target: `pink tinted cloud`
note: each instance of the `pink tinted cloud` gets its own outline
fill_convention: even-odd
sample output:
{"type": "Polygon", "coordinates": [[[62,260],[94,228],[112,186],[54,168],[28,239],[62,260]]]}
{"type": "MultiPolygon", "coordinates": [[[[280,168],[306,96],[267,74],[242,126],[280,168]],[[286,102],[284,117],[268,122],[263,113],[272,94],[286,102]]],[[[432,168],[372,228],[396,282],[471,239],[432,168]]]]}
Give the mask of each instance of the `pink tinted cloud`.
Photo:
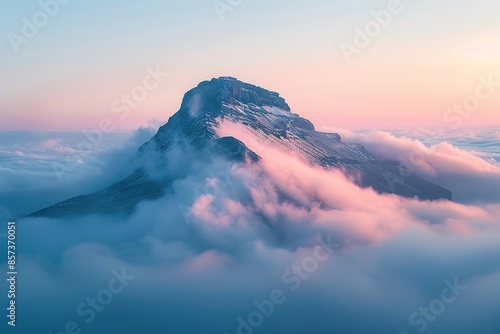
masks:
{"type": "Polygon", "coordinates": [[[230,261],[229,257],[218,252],[214,250],[209,250],[198,255],[194,258],[190,260],[184,265],[182,269],[189,271],[204,271],[208,270],[212,271],[222,267],[229,263],[230,261]]]}
{"type": "Polygon", "coordinates": [[[367,134],[356,133],[338,128],[336,131],[342,136],[343,140],[362,144],[370,151],[383,157],[398,161],[404,166],[426,178],[452,191],[455,199],[464,202],[494,202],[500,200],[500,163],[492,160],[485,160],[467,151],[458,148],[447,142],[443,142],[427,147],[421,141],[404,138],[398,138],[389,133],[380,131],[373,131],[367,134]]]}
{"type": "MultiPolygon", "coordinates": [[[[260,219],[253,214],[261,211],[266,220],[277,227],[286,223],[289,227],[296,226],[312,234],[326,232],[356,244],[367,244],[380,242],[414,226],[419,226],[435,232],[455,235],[470,234],[496,226],[497,206],[464,204],[448,201],[422,201],[386,194],[379,194],[370,188],[364,189],[357,186],[340,171],[324,169],[316,166],[312,166],[299,156],[294,156],[269,143],[257,138],[239,124],[224,121],[219,129],[219,136],[232,136],[242,141],[262,158],[258,164],[249,164],[244,172],[239,175],[251,194],[252,199],[251,206],[240,204],[235,206],[239,209],[228,214],[228,207],[220,204],[218,200],[210,202],[204,216],[198,216],[211,225],[218,219],[223,222],[224,229],[236,224],[238,217],[243,217],[254,224],[260,219]]],[[[487,169],[492,169],[494,181],[495,166],[447,144],[436,146],[437,158],[431,161],[438,173],[449,172],[454,166],[458,166],[456,173],[478,173],[487,169]],[[472,164],[468,158],[474,158],[472,164]]],[[[431,153],[423,144],[405,139],[401,140],[384,133],[375,133],[376,139],[381,143],[379,152],[389,152],[394,155],[407,149],[419,149],[431,153]]],[[[238,198],[224,199],[231,200],[234,207],[238,198]]],[[[226,197],[223,191],[219,196],[226,197]]]]}

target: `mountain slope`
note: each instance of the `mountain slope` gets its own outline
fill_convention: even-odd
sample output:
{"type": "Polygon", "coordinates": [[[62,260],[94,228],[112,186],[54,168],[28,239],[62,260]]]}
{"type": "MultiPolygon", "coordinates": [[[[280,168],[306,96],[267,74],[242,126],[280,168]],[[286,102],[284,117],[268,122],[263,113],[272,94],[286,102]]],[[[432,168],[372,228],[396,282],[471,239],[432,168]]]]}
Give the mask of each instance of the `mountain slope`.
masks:
{"type": "Polygon", "coordinates": [[[387,160],[370,153],[362,145],[344,143],[338,134],[317,132],[310,121],[292,113],[289,106],[279,94],[229,77],[222,77],[203,82],[185,94],[180,108],[157,133],[153,138],[139,148],[132,162],[138,168],[133,174],[114,185],[93,194],[76,197],[31,214],[34,216],[58,216],[100,213],[132,212],[140,201],[161,198],[167,191],[172,191],[171,186],[174,181],[185,177],[193,172],[192,166],[195,161],[207,163],[218,157],[235,162],[255,162],[260,159],[244,142],[249,135],[262,143],[294,153],[309,163],[327,169],[340,169],[361,187],[371,187],[381,193],[392,193],[407,197],[415,197],[426,200],[451,199],[451,192],[414,174],[407,177],[401,177],[399,162],[387,160]],[[172,167],[181,163],[186,167],[182,172],[170,173],[172,167]]]}

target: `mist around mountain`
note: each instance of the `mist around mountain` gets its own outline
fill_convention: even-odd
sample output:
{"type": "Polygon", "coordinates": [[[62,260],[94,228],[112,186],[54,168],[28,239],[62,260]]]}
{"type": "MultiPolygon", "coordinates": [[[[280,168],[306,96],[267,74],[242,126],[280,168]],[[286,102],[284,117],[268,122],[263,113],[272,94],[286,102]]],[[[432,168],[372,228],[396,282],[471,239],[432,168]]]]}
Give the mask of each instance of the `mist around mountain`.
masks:
{"type": "MultiPolygon", "coordinates": [[[[256,145],[265,146],[273,149],[285,151],[310,165],[329,170],[341,171],[348,178],[361,187],[369,187],[380,193],[393,193],[401,196],[426,200],[451,199],[452,195],[450,191],[423,179],[396,160],[389,160],[373,154],[360,145],[344,143],[338,134],[317,132],[311,122],[291,112],[290,107],[279,94],[229,77],[223,77],[201,83],[185,95],[180,108],[158,132],[153,138],[139,148],[138,152],[129,162],[137,167],[130,175],[105,189],[92,194],[78,196],[33,213],[33,216],[73,216],[97,213],[131,213],[142,200],[155,200],[172,191],[174,182],[197,172],[191,168],[198,164],[206,164],[217,158],[245,164],[250,168],[260,160],[256,145]],[[173,172],[180,163],[185,167],[181,173],[173,172]]],[[[289,197],[289,194],[283,193],[281,197],[289,197]]]]}
{"type": "MultiPolygon", "coordinates": [[[[95,152],[100,164],[90,157],[86,171],[59,184],[46,159],[38,171],[23,169],[23,163],[13,161],[16,145],[2,147],[3,168],[0,172],[0,198],[18,198],[15,211],[10,201],[4,212],[18,211],[48,202],[42,195],[30,198],[30,192],[65,199],[69,187],[78,197],[50,209],[53,217],[29,217],[18,220],[19,252],[18,302],[21,315],[15,333],[59,333],[71,328],[87,333],[313,333],[377,333],[496,334],[500,301],[499,227],[500,201],[494,189],[500,185],[500,164],[445,142],[427,145],[383,132],[357,133],[339,129],[340,135],[319,131],[311,123],[292,112],[277,94],[240,84],[236,89],[232,78],[205,82],[186,94],[180,110],[158,131],[141,130],[121,147],[95,152]],[[417,193],[429,188],[413,188],[415,193],[406,195],[393,192],[412,188],[406,179],[415,174],[432,189],[450,189],[454,201],[445,198],[423,199],[417,193]],[[394,167],[394,178],[373,179],[371,186],[361,176],[379,174],[383,164],[394,167]],[[425,157],[425,163],[405,164],[414,151],[425,157]],[[234,94],[217,96],[221,85],[234,94]],[[377,180],[389,186],[385,191],[376,187],[377,180]],[[83,206],[83,214],[66,214],[83,206]],[[34,203],[22,204],[23,195],[34,203]]],[[[36,161],[50,154],[64,162],[63,142],[49,144],[44,137],[23,155],[36,161]]]]}

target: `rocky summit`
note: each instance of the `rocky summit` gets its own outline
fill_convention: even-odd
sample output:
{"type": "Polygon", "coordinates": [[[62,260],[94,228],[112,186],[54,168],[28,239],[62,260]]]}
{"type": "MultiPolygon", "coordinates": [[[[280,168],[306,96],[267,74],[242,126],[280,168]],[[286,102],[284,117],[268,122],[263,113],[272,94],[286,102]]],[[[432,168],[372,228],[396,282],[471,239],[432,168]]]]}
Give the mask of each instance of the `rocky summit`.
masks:
{"type": "Polygon", "coordinates": [[[224,135],[221,126],[229,124],[267,144],[294,153],[308,163],[328,170],[337,169],[342,171],[361,187],[370,187],[381,193],[392,193],[400,196],[425,200],[452,199],[451,192],[414,174],[402,172],[400,162],[388,160],[368,152],[362,145],[343,142],[339,134],[318,132],[310,121],[291,112],[289,105],[279,94],[231,77],[220,77],[200,84],[186,93],[179,110],[158,131],[156,135],[138,149],[137,154],[131,158],[131,166],[137,167],[126,178],[100,191],[86,195],[80,195],[36,212],[31,215],[51,217],[114,213],[130,214],[141,201],[157,199],[172,191],[172,185],[176,180],[184,178],[195,170],[191,167],[193,160],[207,162],[220,158],[236,163],[257,163],[260,157],[246,146],[244,139],[224,135]],[[180,173],[175,167],[180,165],[185,166],[180,173]]]}

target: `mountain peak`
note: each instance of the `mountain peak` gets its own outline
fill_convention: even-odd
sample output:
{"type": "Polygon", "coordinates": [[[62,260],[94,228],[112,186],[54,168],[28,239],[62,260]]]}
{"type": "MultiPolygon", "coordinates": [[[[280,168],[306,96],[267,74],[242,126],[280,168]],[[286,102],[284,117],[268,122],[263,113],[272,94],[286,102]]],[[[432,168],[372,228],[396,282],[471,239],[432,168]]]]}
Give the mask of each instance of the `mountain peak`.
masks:
{"type": "Polygon", "coordinates": [[[277,107],[285,111],[290,112],[291,110],[285,99],[280,96],[279,93],[275,92],[247,83],[238,80],[238,79],[231,77],[221,77],[216,80],[220,86],[223,93],[223,102],[227,102],[231,103],[235,101],[245,104],[252,104],[262,106],[277,107]]]}
{"type": "MultiPolygon", "coordinates": [[[[451,192],[414,174],[402,177],[399,162],[387,160],[368,152],[362,145],[343,142],[338,134],[317,132],[310,121],[291,112],[284,99],[277,93],[238,80],[232,77],[221,77],[202,82],[185,94],[181,107],[157,133],[153,138],[140,147],[132,162],[139,167],[126,178],[96,193],[72,198],[32,214],[34,216],[58,216],[97,213],[132,212],[142,200],[155,200],[175,190],[174,181],[185,178],[200,165],[204,165],[215,158],[224,158],[231,162],[256,162],[260,160],[258,151],[247,145],[255,140],[297,156],[309,164],[328,171],[337,168],[360,187],[370,187],[380,193],[391,193],[406,197],[415,197],[427,200],[452,199],[451,192]]],[[[289,196],[283,192],[284,199],[289,196]]]]}
{"type": "Polygon", "coordinates": [[[222,77],[214,78],[209,81],[203,81],[196,87],[186,93],[183,102],[183,106],[187,106],[192,116],[199,115],[193,110],[210,100],[222,106],[227,105],[253,105],[261,107],[265,107],[278,108],[286,114],[292,112],[285,99],[280,96],[279,93],[267,90],[258,86],[243,82],[233,77],[227,76],[222,77]]]}

